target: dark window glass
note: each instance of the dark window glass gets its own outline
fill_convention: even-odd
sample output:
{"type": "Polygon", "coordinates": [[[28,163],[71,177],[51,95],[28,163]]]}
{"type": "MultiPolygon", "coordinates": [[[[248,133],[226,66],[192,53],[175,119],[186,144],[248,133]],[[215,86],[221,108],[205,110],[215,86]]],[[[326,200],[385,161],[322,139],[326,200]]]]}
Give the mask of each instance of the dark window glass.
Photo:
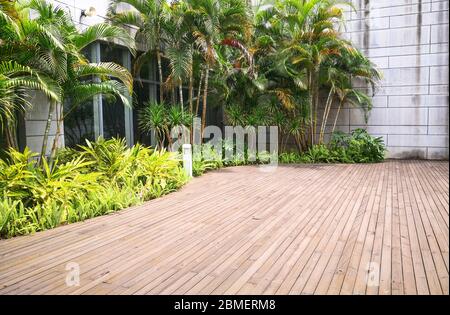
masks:
{"type": "Polygon", "coordinates": [[[93,101],[91,100],[78,105],[74,109],[68,101],[64,106],[64,111],[66,116],[64,120],[65,145],[69,147],[75,147],[80,144],[85,144],[85,140],[87,139],[91,141],[95,140],[94,130],[93,107],[93,101]]]}
{"type": "MultiPolygon", "coordinates": [[[[119,98],[107,97],[103,96],[103,127],[104,137],[107,139],[112,137],[125,138],[125,117],[124,108],[123,104],[119,98]]],[[[123,56],[125,49],[119,47],[111,44],[101,43],[101,58],[102,62],[113,62],[118,64],[123,65],[123,56]]]]}
{"type": "Polygon", "coordinates": [[[148,79],[147,80],[151,78],[150,73],[150,68],[149,61],[146,61],[145,63],[141,65],[139,74],[140,78],[144,79],[148,79]]]}
{"type": "Polygon", "coordinates": [[[151,139],[150,134],[141,131],[139,127],[139,119],[140,113],[150,98],[150,83],[143,82],[136,80],[134,84],[134,90],[135,96],[134,101],[133,116],[134,138],[135,143],[140,143],[149,146],[151,145],[151,139]]]}
{"type": "MultiPolygon", "coordinates": [[[[93,100],[87,101],[74,107],[73,107],[69,99],[67,100],[64,106],[64,113],[65,117],[64,122],[64,129],[65,145],[69,147],[76,147],[77,145],[84,144],[86,139],[91,140],[89,141],[95,140],[94,130],[93,107],[93,100]]],[[[91,59],[91,46],[82,51],[86,58],[90,61],[91,59]]]]}

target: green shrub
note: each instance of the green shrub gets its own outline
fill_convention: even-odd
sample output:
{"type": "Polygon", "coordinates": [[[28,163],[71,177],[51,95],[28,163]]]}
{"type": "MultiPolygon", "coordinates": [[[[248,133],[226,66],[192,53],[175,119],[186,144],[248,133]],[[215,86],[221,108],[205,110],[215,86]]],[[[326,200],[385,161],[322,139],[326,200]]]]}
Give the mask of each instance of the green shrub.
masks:
{"type": "Polygon", "coordinates": [[[328,146],[322,145],[314,145],[307,151],[301,154],[294,152],[287,152],[279,154],[279,162],[282,163],[374,163],[384,161],[386,149],[382,139],[370,136],[364,129],[355,129],[350,135],[342,132],[335,132],[332,136],[331,140],[328,146]]]}
{"type": "Polygon", "coordinates": [[[339,148],[343,148],[345,152],[344,159],[357,163],[371,163],[384,161],[386,149],[382,137],[372,137],[365,129],[356,129],[349,135],[340,132],[334,133],[330,142],[330,148],[333,150],[339,150],[339,148]]]}
{"type": "Polygon", "coordinates": [[[207,144],[205,144],[194,147],[193,162],[193,176],[200,176],[209,170],[213,170],[221,168],[225,165],[224,164],[221,154],[223,152],[217,153],[212,146],[207,144]]]}
{"type": "Polygon", "coordinates": [[[122,209],[171,192],[179,188],[188,180],[182,168],[177,154],[161,151],[155,151],[140,145],[127,148],[123,140],[115,139],[108,140],[100,139],[96,142],[89,142],[78,149],[64,149],[59,152],[52,168],[43,160],[43,165],[38,165],[34,155],[28,148],[22,153],[12,150],[7,153],[7,158],[0,161],[0,237],[10,237],[53,228],[59,225],[80,221],[122,209]]]}
{"type": "Polygon", "coordinates": [[[306,159],[311,163],[332,163],[336,161],[335,159],[328,148],[324,145],[315,145],[310,148],[305,154],[306,159]]]}
{"type": "Polygon", "coordinates": [[[279,155],[279,163],[285,164],[300,163],[301,163],[302,155],[301,155],[296,152],[284,152],[279,155]]]}

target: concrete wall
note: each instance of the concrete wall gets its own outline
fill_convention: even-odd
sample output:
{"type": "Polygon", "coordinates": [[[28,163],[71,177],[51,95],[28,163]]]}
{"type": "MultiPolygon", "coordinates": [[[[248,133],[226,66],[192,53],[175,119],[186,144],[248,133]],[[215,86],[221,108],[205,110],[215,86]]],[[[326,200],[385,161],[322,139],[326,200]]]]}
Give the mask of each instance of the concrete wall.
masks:
{"type": "MultiPolygon", "coordinates": [[[[31,97],[30,101],[33,106],[25,113],[25,134],[26,144],[33,152],[41,152],[43,141],[43,136],[45,133],[49,111],[49,103],[46,97],[43,93],[34,93],[31,97]]],[[[59,104],[52,114],[52,122],[49,134],[46,154],[50,155],[56,132],[57,122],[56,124],[57,114],[57,110],[60,111],[59,104]]],[[[60,137],[58,139],[58,147],[64,147],[64,127],[62,126],[60,137]]]]}
{"type": "Polygon", "coordinates": [[[374,99],[374,108],[366,125],[360,109],[347,108],[340,120],[340,129],[346,131],[359,127],[365,127],[371,134],[384,137],[389,150],[389,156],[393,158],[411,158],[448,159],[449,137],[449,118],[448,73],[449,57],[448,40],[449,20],[448,11],[449,1],[425,0],[353,0],[357,11],[347,14],[348,24],[345,36],[350,39],[370,57],[372,61],[378,65],[385,75],[374,99]]]}

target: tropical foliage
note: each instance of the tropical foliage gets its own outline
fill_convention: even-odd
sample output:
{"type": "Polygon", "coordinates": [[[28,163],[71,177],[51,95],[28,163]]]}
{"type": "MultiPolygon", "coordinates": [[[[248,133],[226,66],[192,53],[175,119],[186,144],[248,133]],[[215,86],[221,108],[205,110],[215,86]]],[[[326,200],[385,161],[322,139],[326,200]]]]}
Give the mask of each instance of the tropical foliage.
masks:
{"type": "Polygon", "coordinates": [[[3,125],[2,131],[6,134],[8,147],[17,148],[14,132],[15,126],[15,110],[24,108],[31,93],[38,91],[44,92],[48,99],[48,118],[41,150],[43,156],[47,152],[48,138],[52,121],[55,117],[57,121],[56,132],[51,151],[52,158],[54,158],[61,133],[62,120],[72,112],[63,113],[64,104],[69,103],[72,110],[85,101],[99,94],[119,97],[126,106],[131,106],[130,97],[132,91],[133,81],[129,72],[121,66],[113,63],[90,63],[83,54],[83,50],[98,40],[119,40],[134,52],[134,41],[124,29],[104,23],[91,26],[79,32],[66,10],[42,0],[31,0],[18,3],[9,1],[0,1],[0,115],[7,123],[3,125]],[[34,18],[30,20],[28,10],[34,10],[34,18]]]}
{"type": "Polygon", "coordinates": [[[383,161],[385,157],[386,148],[382,137],[373,137],[362,129],[356,129],[349,135],[342,132],[335,132],[328,146],[322,144],[314,145],[306,151],[301,153],[293,152],[285,152],[280,154],[279,159],[280,163],[363,163],[375,163],[383,161]]]}
{"type": "MultiPolygon", "coordinates": [[[[292,142],[299,153],[306,151],[314,145],[325,143],[325,134],[331,134],[336,130],[339,116],[343,107],[349,105],[360,107],[367,116],[372,107],[370,94],[375,92],[376,84],[381,75],[373,64],[355,47],[340,35],[344,25],[344,10],[353,10],[351,1],[310,0],[262,1],[253,7],[245,0],[200,0],[164,1],[157,0],[127,1],[113,0],[109,14],[114,24],[125,27],[134,26],[137,30],[135,38],[145,49],[139,54],[134,67],[137,74],[143,63],[152,59],[156,54],[160,92],[158,102],[162,106],[167,103],[178,104],[181,110],[202,118],[202,131],[207,123],[208,104],[224,107],[226,124],[247,126],[274,125],[279,127],[280,147],[284,149],[292,142]],[[118,12],[118,5],[123,3],[133,6],[133,11],[118,12]],[[188,87],[187,102],[183,92],[183,85],[188,87]],[[169,72],[163,72],[163,64],[167,64],[169,72]]],[[[148,124],[140,123],[144,130],[148,124]]]]}
{"type": "Polygon", "coordinates": [[[12,149],[8,152],[8,157],[0,162],[0,237],[10,237],[47,229],[109,213],[161,196],[175,190],[184,184],[187,179],[176,154],[162,151],[157,151],[138,145],[128,148],[123,140],[114,139],[108,140],[100,139],[96,142],[88,142],[77,149],[66,149],[59,152],[51,169],[44,158],[42,167],[33,159],[36,155],[27,149],[22,153],[12,149]]]}

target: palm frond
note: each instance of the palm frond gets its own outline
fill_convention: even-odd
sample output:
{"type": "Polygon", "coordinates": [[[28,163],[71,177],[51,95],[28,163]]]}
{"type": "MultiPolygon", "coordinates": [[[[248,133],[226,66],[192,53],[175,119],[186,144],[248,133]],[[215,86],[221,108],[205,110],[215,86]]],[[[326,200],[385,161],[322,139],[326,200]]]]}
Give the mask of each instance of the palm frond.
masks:
{"type": "Polygon", "coordinates": [[[74,34],[71,36],[71,40],[79,51],[86,47],[90,44],[96,41],[103,40],[118,40],[128,48],[134,55],[136,47],[134,39],[130,35],[126,30],[120,27],[104,23],[100,23],[87,27],[82,33],[78,34],[74,34]]]}
{"type": "Polygon", "coordinates": [[[83,64],[76,66],[75,71],[76,77],[81,78],[88,76],[106,76],[113,77],[117,78],[124,83],[131,95],[133,87],[133,79],[131,75],[127,69],[115,63],[111,62],[103,62],[101,63],[95,63],[83,64]]]}
{"type": "Polygon", "coordinates": [[[84,82],[76,85],[68,92],[66,96],[71,103],[72,107],[76,106],[86,101],[91,99],[95,96],[100,95],[115,97],[119,97],[123,104],[128,107],[132,107],[131,97],[126,86],[120,82],[113,80],[110,80],[97,83],[86,83],[84,82]]]}

